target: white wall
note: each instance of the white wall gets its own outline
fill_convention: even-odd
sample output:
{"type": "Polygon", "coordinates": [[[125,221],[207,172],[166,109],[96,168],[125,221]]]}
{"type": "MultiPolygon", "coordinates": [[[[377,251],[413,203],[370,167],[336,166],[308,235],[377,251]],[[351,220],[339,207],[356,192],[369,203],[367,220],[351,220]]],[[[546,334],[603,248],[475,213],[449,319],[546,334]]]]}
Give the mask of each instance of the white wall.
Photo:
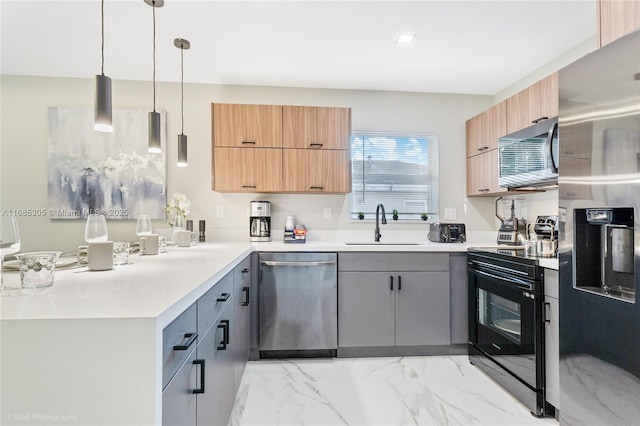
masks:
{"type": "MultiPolygon", "coordinates": [[[[185,84],[185,129],[189,142],[189,168],[176,168],[177,138],[180,127],[180,86],[176,83],[157,83],[157,110],[167,110],[168,151],[167,156],[167,191],[170,197],[174,192],[184,192],[192,202],[191,220],[207,220],[207,239],[212,240],[248,235],[248,202],[258,199],[271,200],[274,229],[283,228],[286,215],[294,215],[299,223],[305,223],[310,230],[310,239],[332,237],[338,238],[345,231],[372,231],[372,223],[352,223],[349,218],[348,195],[224,194],[211,191],[211,102],[282,104],[352,107],[352,128],[360,130],[438,133],[440,143],[440,215],[445,207],[457,208],[457,220],[466,223],[469,230],[486,231],[496,230],[493,212],[493,199],[466,199],[465,144],[465,121],[489,107],[493,100],[491,96],[404,93],[392,92],[185,84]],[[222,219],[215,215],[216,205],[224,205],[225,215],[222,219]],[[323,219],[324,207],[333,208],[333,219],[323,219]]],[[[93,106],[93,78],[86,79],[2,76],[0,80],[1,108],[0,183],[0,208],[47,208],[47,106],[93,106]]],[[[84,222],[79,220],[51,220],[46,217],[20,217],[19,222],[23,240],[23,250],[56,249],[69,250],[82,243],[84,222]]],[[[150,82],[126,81],[113,81],[113,109],[152,109],[152,87],[150,82]]],[[[116,240],[135,240],[135,222],[130,220],[109,220],[110,238],[116,240]]],[[[387,232],[399,230],[417,233],[417,238],[424,239],[425,223],[387,225],[387,232]]],[[[157,221],[157,227],[165,226],[164,221],[157,221]]]]}

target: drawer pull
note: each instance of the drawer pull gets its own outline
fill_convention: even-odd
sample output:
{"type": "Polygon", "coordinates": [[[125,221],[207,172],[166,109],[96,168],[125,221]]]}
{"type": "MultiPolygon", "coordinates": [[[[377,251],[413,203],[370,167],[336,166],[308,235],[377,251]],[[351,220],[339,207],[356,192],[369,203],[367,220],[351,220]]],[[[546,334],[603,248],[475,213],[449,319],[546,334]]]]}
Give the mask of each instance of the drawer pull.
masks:
{"type": "Polygon", "coordinates": [[[240,143],[245,144],[249,144],[254,145],[257,143],[254,141],[243,141],[240,143]]]}
{"type": "Polygon", "coordinates": [[[250,299],[249,294],[250,288],[248,287],[244,287],[243,286],[242,291],[245,292],[245,299],[243,303],[242,302],[242,306],[248,306],[250,302],[250,299]]]}
{"type": "Polygon", "coordinates": [[[242,185],[242,188],[251,189],[255,189],[256,187],[256,185],[242,185]]]}
{"type": "Polygon", "coordinates": [[[177,351],[187,350],[194,342],[197,338],[198,337],[197,333],[187,333],[183,336],[188,339],[184,344],[176,345],[173,346],[173,349],[177,351]]]}
{"type": "Polygon", "coordinates": [[[219,302],[223,302],[227,301],[230,297],[230,293],[221,293],[220,297],[217,298],[218,303],[219,302]]]}
{"type": "Polygon", "coordinates": [[[217,327],[223,329],[223,339],[220,343],[217,348],[219,350],[226,350],[229,343],[229,320],[221,320],[217,327]]]}
{"type": "Polygon", "coordinates": [[[244,268],[241,272],[243,274],[249,273],[249,269],[248,268],[244,268]]]}
{"type": "Polygon", "coordinates": [[[205,392],[205,360],[203,359],[197,359],[193,361],[194,366],[195,365],[200,365],[200,388],[194,389],[193,389],[192,393],[195,394],[204,394],[205,392]]]}
{"type": "Polygon", "coordinates": [[[323,144],[321,143],[310,143],[310,146],[315,148],[319,148],[323,147],[323,144]]]}
{"type": "Polygon", "coordinates": [[[323,190],[323,186],[311,186],[310,189],[313,190],[323,190]]]}
{"type": "Polygon", "coordinates": [[[401,286],[402,288],[401,281],[401,276],[398,276],[398,290],[401,291],[401,286]]]}
{"type": "Polygon", "coordinates": [[[390,276],[390,291],[393,291],[394,287],[394,280],[393,276],[390,276]]]}
{"type": "Polygon", "coordinates": [[[546,116],[545,116],[532,120],[533,125],[534,124],[536,124],[544,120],[546,120],[549,118],[546,116]]]}

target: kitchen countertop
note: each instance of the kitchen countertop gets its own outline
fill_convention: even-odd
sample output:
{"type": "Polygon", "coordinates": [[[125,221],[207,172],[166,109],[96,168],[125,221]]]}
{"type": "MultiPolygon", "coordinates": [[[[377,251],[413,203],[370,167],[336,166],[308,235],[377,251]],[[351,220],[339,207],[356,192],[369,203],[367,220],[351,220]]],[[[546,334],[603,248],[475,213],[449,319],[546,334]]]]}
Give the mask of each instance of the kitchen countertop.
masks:
{"type": "MultiPolygon", "coordinates": [[[[130,264],[117,267],[109,271],[89,271],[84,267],[56,271],[54,285],[33,294],[0,298],[0,320],[34,319],[88,319],[111,318],[156,318],[159,327],[163,327],[201,296],[216,282],[227,274],[243,259],[253,251],[325,251],[348,252],[383,251],[398,252],[466,252],[469,247],[495,247],[495,243],[482,244],[425,242],[406,244],[399,242],[368,243],[361,245],[348,245],[343,242],[331,242],[319,241],[300,244],[275,241],[266,243],[232,242],[209,242],[186,248],[170,247],[168,253],[151,256],[130,255],[130,264]]],[[[5,286],[19,287],[19,273],[5,272],[5,286]]],[[[545,268],[557,269],[557,259],[540,258],[538,263],[545,268]]]]}

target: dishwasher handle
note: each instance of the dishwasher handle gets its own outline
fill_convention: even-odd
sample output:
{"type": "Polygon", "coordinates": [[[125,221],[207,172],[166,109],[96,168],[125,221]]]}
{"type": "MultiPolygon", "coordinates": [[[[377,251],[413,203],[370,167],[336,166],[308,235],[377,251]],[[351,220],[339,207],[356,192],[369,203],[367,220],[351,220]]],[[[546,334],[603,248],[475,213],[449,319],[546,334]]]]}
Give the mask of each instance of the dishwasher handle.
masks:
{"type": "Polygon", "coordinates": [[[261,261],[261,265],[272,266],[290,266],[297,267],[316,266],[320,266],[333,265],[337,262],[333,261],[276,261],[261,261]]]}

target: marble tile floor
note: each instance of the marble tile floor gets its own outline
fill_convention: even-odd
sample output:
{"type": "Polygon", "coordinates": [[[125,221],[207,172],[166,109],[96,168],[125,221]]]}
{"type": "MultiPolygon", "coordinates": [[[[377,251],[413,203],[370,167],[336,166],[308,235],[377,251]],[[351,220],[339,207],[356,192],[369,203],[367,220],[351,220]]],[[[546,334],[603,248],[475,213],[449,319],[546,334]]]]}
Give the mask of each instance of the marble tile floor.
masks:
{"type": "Polygon", "coordinates": [[[536,418],[530,414],[529,410],[469,362],[467,356],[430,356],[419,357],[342,358],[273,360],[249,362],[243,377],[229,424],[233,426],[254,425],[509,425],[559,425],[553,418],[536,418]]]}

